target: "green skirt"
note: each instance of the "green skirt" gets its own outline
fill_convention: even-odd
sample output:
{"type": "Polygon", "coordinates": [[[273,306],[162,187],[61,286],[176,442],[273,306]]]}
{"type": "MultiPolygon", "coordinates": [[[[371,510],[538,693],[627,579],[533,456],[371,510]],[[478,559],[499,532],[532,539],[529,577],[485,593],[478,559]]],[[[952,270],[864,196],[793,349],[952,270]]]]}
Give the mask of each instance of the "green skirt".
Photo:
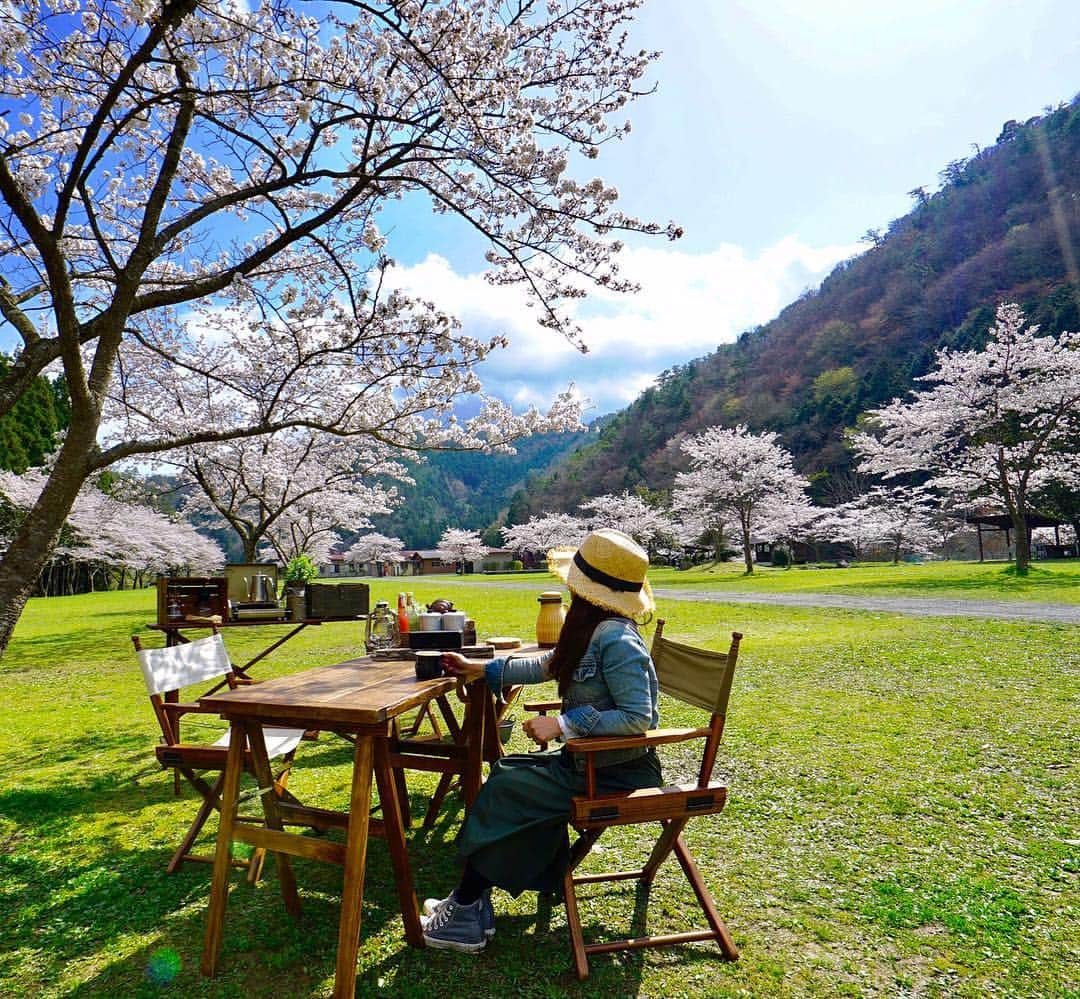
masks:
{"type": "MultiPolygon", "coordinates": [[[[572,757],[563,750],[510,755],[493,764],[490,774],[456,840],[459,861],[468,862],[484,878],[515,896],[526,890],[559,892],[569,859],[568,827],[571,798],[585,794],[585,777],[574,769],[572,757]]],[[[660,762],[652,749],[642,756],[596,770],[599,793],[625,791],[662,785],[660,762]]]]}

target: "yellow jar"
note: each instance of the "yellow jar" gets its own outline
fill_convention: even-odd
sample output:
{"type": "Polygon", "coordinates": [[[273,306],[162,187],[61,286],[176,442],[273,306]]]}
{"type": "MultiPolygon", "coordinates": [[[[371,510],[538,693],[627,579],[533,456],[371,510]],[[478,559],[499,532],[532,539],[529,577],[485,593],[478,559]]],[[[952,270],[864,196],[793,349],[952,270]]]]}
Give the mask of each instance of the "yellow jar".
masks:
{"type": "Polygon", "coordinates": [[[545,591],[537,598],[540,606],[536,627],[536,636],[538,645],[542,648],[551,648],[557,643],[566,614],[566,609],[562,602],[562,594],[558,591],[545,591]]]}

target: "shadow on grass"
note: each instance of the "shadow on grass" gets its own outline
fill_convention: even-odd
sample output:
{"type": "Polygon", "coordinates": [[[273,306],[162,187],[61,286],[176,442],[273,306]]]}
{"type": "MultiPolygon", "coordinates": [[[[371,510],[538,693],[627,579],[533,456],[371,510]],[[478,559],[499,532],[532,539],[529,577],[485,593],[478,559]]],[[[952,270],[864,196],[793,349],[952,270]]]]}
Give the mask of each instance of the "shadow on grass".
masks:
{"type": "MultiPolygon", "coordinates": [[[[138,665],[129,636],[140,631],[140,627],[132,627],[127,635],[114,629],[103,629],[97,620],[110,614],[95,614],[93,624],[80,627],[77,620],[71,620],[64,630],[30,637],[14,636],[5,655],[4,673],[13,669],[21,673],[31,672],[44,666],[58,670],[72,664],[89,663],[99,667],[103,652],[115,656],[117,664],[123,662],[125,655],[137,675],[138,665]],[[8,663],[19,663],[18,667],[10,667],[8,663]]],[[[115,616],[131,617],[126,613],[115,616]]]]}
{"type": "Polygon", "coordinates": [[[977,595],[992,599],[997,596],[1007,596],[1011,592],[1037,592],[1041,589],[1061,589],[1069,584],[1069,578],[1047,570],[1031,567],[1026,574],[1017,573],[1015,567],[1011,565],[983,576],[963,578],[921,578],[884,580],[856,582],[834,588],[840,591],[849,589],[870,592],[878,590],[898,590],[925,595],[951,591],[971,595],[977,595]]]}
{"type": "MultiPolygon", "coordinates": [[[[307,996],[324,992],[334,975],[342,871],[331,865],[293,860],[305,910],[298,924],[284,912],[272,857],[258,886],[246,885],[239,870],[233,876],[218,977],[208,982],[199,971],[210,877],[207,865],[187,865],[172,877],[163,869],[198,801],[193,794],[175,800],[167,772],[157,782],[135,788],[112,771],[78,782],[34,788],[13,788],[0,795],[0,904],[9,915],[0,934],[0,977],[30,993],[50,995],[53,984],[68,979],[62,993],[77,996],[160,996],[164,990],[187,997],[233,995],[307,996]],[[88,843],[79,840],[78,829],[93,814],[114,813],[105,820],[111,832],[88,843]],[[169,804],[174,820],[153,830],[140,812],[169,804]],[[148,837],[169,839],[146,847],[148,837]],[[74,851],[57,845],[78,842],[74,851]]],[[[638,992],[644,963],[639,957],[594,959],[590,981],[579,985],[573,975],[565,920],[541,922],[533,914],[502,913],[497,941],[477,958],[411,948],[404,943],[395,878],[385,844],[374,840],[368,852],[357,994],[431,996],[434,982],[454,980],[455,988],[474,997],[516,995],[632,995],[638,992]]],[[[414,826],[407,836],[418,895],[444,893],[459,877],[453,843],[462,818],[461,799],[450,799],[432,830],[418,828],[428,797],[415,791],[409,795],[414,826]]],[[[351,746],[334,741],[312,747],[320,764],[333,764],[351,756],[351,746]]],[[[196,850],[204,852],[213,844],[214,818],[196,850]]],[[[638,900],[642,926],[645,902],[638,900]]],[[[590,921],[587,932],[602,934],[590,921]]],[[[629,890],[622,901],[633,907],[629,890]]],[[[118,746],[134,740],[116,738],[118,746]]]]}

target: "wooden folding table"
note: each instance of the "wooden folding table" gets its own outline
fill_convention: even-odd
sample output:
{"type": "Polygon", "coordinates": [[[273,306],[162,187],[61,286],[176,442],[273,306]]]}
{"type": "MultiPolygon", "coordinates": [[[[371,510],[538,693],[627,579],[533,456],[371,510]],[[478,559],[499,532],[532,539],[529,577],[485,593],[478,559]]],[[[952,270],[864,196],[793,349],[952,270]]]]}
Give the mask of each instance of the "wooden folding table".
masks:
{"type": "MultiPolygon", "coordinates": [[[[231,723],[232,733],[225,773],[221,813],[202,963],[203,975],[213,976],[217,968],[228,892],[230,847],[234,839],[265,849],[274,855],[283,897],[289,914],[299,915],[300,905],[289,855],[343,864],[344,872],[334,997],[354,997],[367,842],[369,834],[386,838],[398,890],[407,944],[424,946],[406,842],[391,750],[395,717],[452,691],[458,682],[450,676],[418,682],[412,660],[375,662],[365,657],[202,697],[201,706],[219,713],[231,723]],[[349,812],[343,813],[282,801],[273,791],[273,780],[262,735],[262,725],[328,730],[355,740],[349,812]],[[264,808],[265,827],[235,822],[245,740],[248,745],[264,808]],[[285,832],[287,825],[347,829],[346,843],[285,832]],[[372,777],[376,782],[382,809],[382,820],[369,818],[372,777]]],[[[467,807],[472,804],[481,785],[483,758],[494,750],[485,735],[486,722],[492,717],[491,697],[483,680],[465,687],[467,701],[462,742],[446,763],[462,774],[467,807]]]]}

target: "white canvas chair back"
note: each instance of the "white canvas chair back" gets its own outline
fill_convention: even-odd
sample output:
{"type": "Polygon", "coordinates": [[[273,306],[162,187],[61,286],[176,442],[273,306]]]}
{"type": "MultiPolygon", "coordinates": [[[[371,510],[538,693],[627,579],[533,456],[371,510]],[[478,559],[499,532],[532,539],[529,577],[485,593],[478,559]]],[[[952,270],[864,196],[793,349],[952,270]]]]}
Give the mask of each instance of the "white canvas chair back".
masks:
{"type": "Polygon", "coordinates": [[[232,667],[221,635],[216,633],[181,645],[161,648],[141,649],[137,653],[148,690],[151,695],[156,695],[220,677],[231,671],[232,667]]]}

